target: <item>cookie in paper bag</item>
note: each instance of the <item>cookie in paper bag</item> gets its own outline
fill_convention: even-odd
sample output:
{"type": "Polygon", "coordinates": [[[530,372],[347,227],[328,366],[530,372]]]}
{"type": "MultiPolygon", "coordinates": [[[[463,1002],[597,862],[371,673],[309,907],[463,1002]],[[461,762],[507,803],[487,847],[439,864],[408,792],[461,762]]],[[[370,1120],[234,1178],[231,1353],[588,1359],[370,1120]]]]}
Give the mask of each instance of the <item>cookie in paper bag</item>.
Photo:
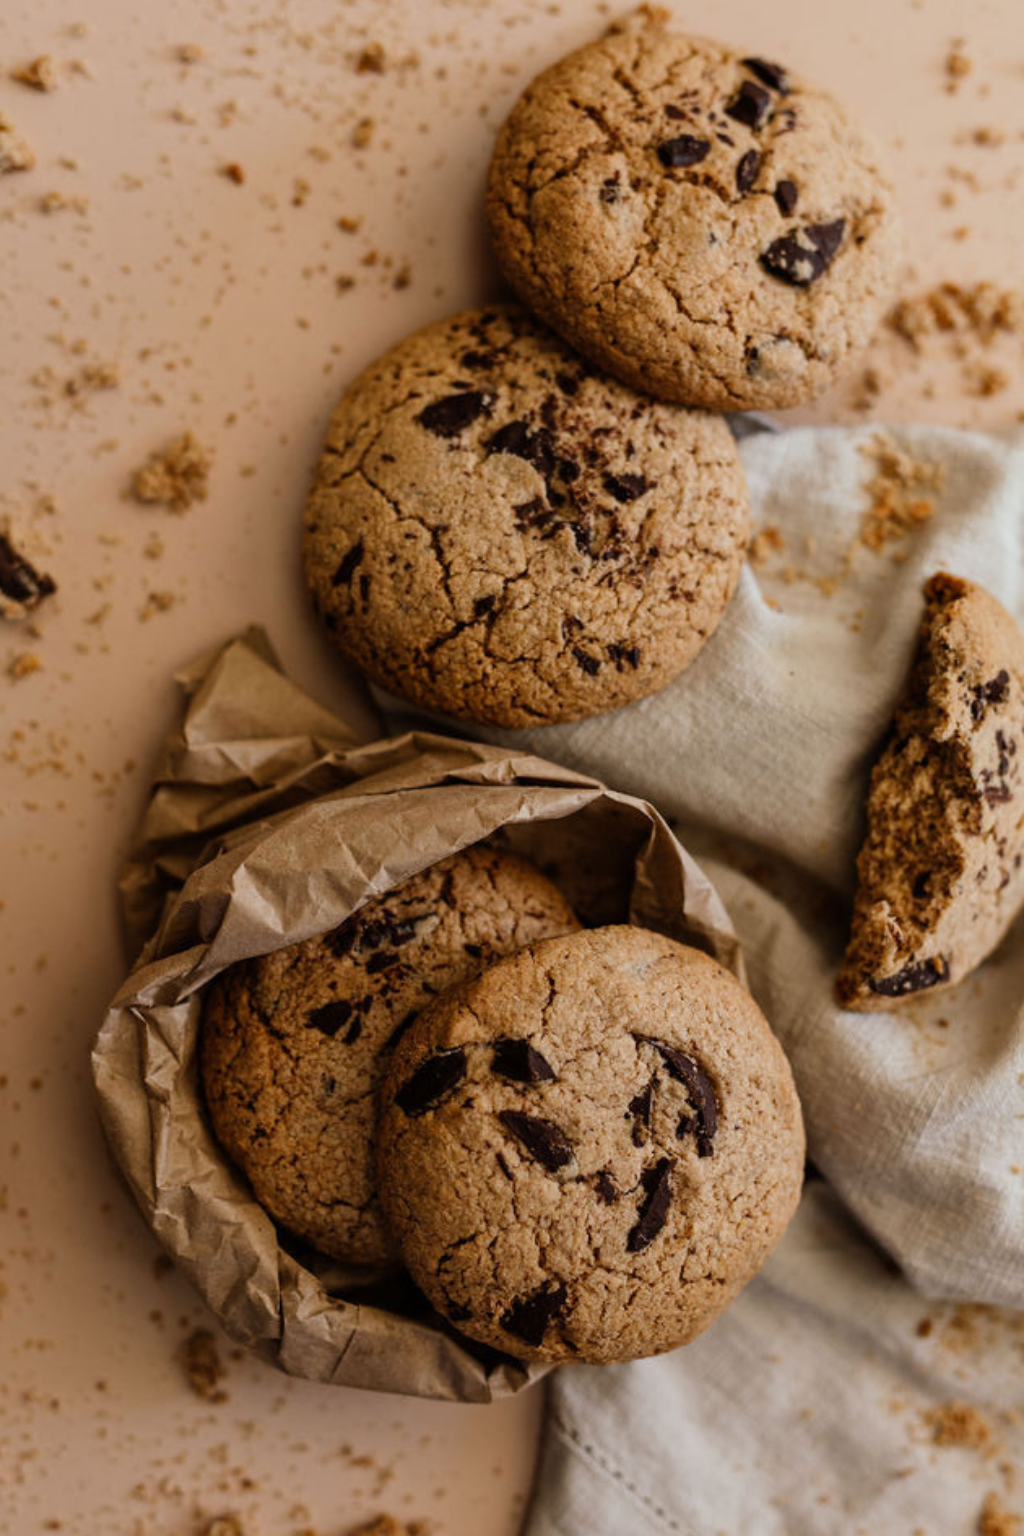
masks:
{"type": "Polygon", "coordinates": [[[383,1084],[378,1132],[380,1197],[408,1270],[437,1309],[468,1336],[523,1359],[604,1363],[655,1354],[688,1342],[705,1328],[758,1270],[795,1210],[803,1178],[804,1138],[800,1108],[786,1057],[752,998],[732,975],[696,949],[638,927],[612,926],[540,942],[492,967],[424,1010],[399,1047],[383,1084]]]}
{"type": "Polygon", "coordinates": [[[381,1263],[394,1256],[376,1200],[373,1163],[375,1094],[385,1061],[423,1004],[492,961],[544,936],[575,930],[576,919],[559,891],[528,862],[484,847],[474,847],[429,868],[364,907],[334,931],[229,968],[213,982],[204,1000],[199,1060],[207,1105],[219,1141],[247,1176],[260,1203],[286,1227],[323,1252],[346,1262],[381,1263]]]}

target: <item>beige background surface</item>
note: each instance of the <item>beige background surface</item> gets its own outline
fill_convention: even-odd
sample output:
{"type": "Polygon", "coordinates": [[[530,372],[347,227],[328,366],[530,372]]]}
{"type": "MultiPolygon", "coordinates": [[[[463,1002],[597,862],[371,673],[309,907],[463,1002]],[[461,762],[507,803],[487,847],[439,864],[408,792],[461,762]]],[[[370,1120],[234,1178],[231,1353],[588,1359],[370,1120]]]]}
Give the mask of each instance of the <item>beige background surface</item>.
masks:
{"type": "MultiPolygon", "coordinates": [[[[234,1509],[262,1536],[311,1528],[335,1536],[378,1509],[429,1520],[438,1536],[514,1533],[521,1518],[539,1420],[540,1394],[483,1410],[424,1404],[298,1384],[223,1349],[227,1401],[207,1405],[190,1393],[175,1349],[204,1318],[185,1283],[155,1267],[156,1249],[110,1170],[90,1102],[86,1062],[89,1038],[122,970],[112,879],[174,705],[173,668],[250,620],[264,622],[294,675],[335,706],[356,699],[306,612],[297,564],[296,524],[330,404],[356,370],[410,327],[497,291],[479,219],[483,176],[494,129],[527,78],[614,13],[583,0],[525,4],[287,0],[5,0],[0,21],[0,107],[36,148],[36,169],[0,180],[0,505],[42,540],[61,592],[38,613],[37,631],[0,623],[0,1393],[0,1531],[193,1536],[203,1516],[234,1509]],[[132,469],[187,428],[213,453],[209,500],[180,516],[126,498],[132,469]],[[6,71],[43,52],[58,63],[59,89],[42,95],[6,78],[6,71]],[[384,46],[386,72],[358,74],[353,63],[368,41],[384,46]],[[117,365],[117,388],[89,388],[92,364],[117,365]],[[5,671],[25,651],[42,667],[18,682],[5,671]],[[352,144],[360,120],[373,119],[369,148],[352,144]],[[183,64],[178,50],[193,43],[203,56],[183,64]],[[156,533],[164,553],[144,553],[156,533]]],[[[1024,19],[1018,0],[948,0],[717,0],[676,6],[680,21],[817,76],[861,115],[890,150],[910,231],[907,294],[943,281],[1021,282],[1024,19]],[[955,36],[974,65],[951,94],[943,64],[955,36]]],[[[879,349],[881,392],[872,414],[1001,427],[1024,410],[1019,335],[984,349],[944,333],[917,350],[891,336],[879,349]]],[[[864,390],[857,380],[808,415],[841,420],[864,390]]]]}

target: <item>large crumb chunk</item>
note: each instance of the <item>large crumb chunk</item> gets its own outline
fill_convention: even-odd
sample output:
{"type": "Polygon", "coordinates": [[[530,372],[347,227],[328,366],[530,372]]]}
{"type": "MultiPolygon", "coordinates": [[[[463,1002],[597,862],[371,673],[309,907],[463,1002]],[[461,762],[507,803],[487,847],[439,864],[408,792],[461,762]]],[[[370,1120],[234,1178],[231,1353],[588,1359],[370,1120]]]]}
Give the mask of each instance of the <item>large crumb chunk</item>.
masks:
{"type": "Polygon", "coordinates": [[[136,470],[132,478],[132,494],[141,503],[166,505],[174,512],[184,511],[197,502],[205,501],[208,489],[208,479],[212,461],[211,455],[197,441],[191,432],[187,431],[164,449],[151,454],[146,464],[136,470]]]}
{"type": "Polygon", "coordinates": [[[954,576],[939,572],[925,586],[926,607],[913,670],[884,749],[873,771],[867,809],[869,830],[857,861],[858,883],[849,944],[836,986],[843,1005],[867,1010],[894,1008],[917,993],[956,983],[976,967],[997,945],[1024,902],[1024,639],[1012,617],[985,589],[954,576]]]}
{"type": "Polygon", "coordinates": [[[51,56],[43,54],[24,65],[11,70],[11,78],[16,81],[40,92],[54,92],[58,86],[58,78],[56,66],[51,56]]]}
{"type": "Polygon", "coordinates": [[[220,1385],[224,1372],[214,1336],[208,1330],[197,1329],[185,1339],[181,1347],[181,1357],[190,1389],[199,1397],[211,1403],[221,1403],[227,1400],[227,1395],[220,1385]]]}
{"type": "Polygon", "coordinates": [[[6,117],[0,112],[0,175],[30,169],[35,165],[35,155],[29,146],[6,117]]]}

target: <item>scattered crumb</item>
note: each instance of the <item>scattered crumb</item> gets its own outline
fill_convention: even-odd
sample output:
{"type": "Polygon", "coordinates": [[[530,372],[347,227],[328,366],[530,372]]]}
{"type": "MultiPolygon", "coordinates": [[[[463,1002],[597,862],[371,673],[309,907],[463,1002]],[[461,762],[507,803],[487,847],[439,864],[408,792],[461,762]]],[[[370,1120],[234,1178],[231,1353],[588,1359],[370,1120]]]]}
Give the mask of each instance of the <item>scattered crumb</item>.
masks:
{"type": "Polygon", "coordinates": [[[392,285],[395,290],[400,291],[404,290],[411,286],[412,280],[412,270],[410,265],[407,263],[402,265],[394,275],[392,281],[392,285]]]}
{"type": "Polygon", "coordinates": [[[174,593],[166,590],[150,592],[143,607],[139,611],[139,620],[145,622],[159,613],[165,612],[174,606],[177,599],[174,593]]]}
{"type": "Polygon", "coordinates": [[[362,218],[347,216],[340,216],[337,221],[338,227],[343,231],[347,233],[355,233],[362,227],[362,218]]]}
{"type": "Polygon", "coordinates": [[[981,282],[967,286],[946,281],[917,296],[899,301],[886,318],[886,326],[910,342],[918,346],[924,338],[939,333],[971,333],[983,343],[990,343],[999,332],[1024,337],[1024,295],[1017,291],[1002,289],[992,282],[981,282]]]}
{"type": "Polygon", "coordinates": [[[944,480],[944,466],[914,459],[885,434],[878,433],[861,450],[874,464],[874,472],[866,487],[869,504],[862,521],[859,543],[870,550],[879,551],[887,544],[904,538],[933,515],[935,508],[934,496],[925,493],[940,490],[944,480]]]}
{"type": "Polygon", "coordinates": [[[152,454],[146,464],[134,472],[131,483],[132,494],[138,501],[148,504],[162,504],[177,512],[184,511],[198,501],[206,501],[212,457],[197,441],[191,432],[187,431],[169,444],[166,449],[152,454]]]}
{"type": "Polygon", "coordinates": [[[166,547],[164,540],[159,533],[154,532],[150,534],[145,543],[142,552],[146,559],[157,560],[163,557],[166,547]]]}
{"type": "Polygon", "coordinates": [[[14,654],[7,664],[7,675],[14,681],[20,681],[43,669],[42,659],[34,652],[25,651],[14,654]]]}
{"type": "Polygon", "coordinates": [[[986,1497],[978,1517],[977,1526],[978,1536],[1019,1536],[1024,1523],[1020,1517],[1006,1510],[1001,1504],[996,1494],[990,1492],[986,1497]]]}
{"type": "Polygon", "coordinates": [[[54,92],[58,86],[57,70],[52,57],[44,54],[24,65],[10,70],[10,78],[41,92],[54,92]]]}
{"type": "Polygon", "coordinates": [[[924,1419],[930,1429],[933,1443],[942,1448],[958,1447],[991,1454],[993,1449],[991,1427],[983,1415],[968,1402],[951,1402],[939,1405],[925,1412],[924,1419]]]}
{"type": "Polygon", "coordinates": [[[337,291],[341,293],[347,292],[355,286],[356,279],[351,274],[340,274],[335,279],[337,291]]]}
{"type": "Polygon", "coordinates": [[[352,138],[353,147],[357,149],[365,149],[369,147],[372,141],[376,125],[373,118],[366,117],[359,120],[353,129],[352,138]]]}
{"type": "Polygon", "coordinates": [[[958,89],[960,82],[972,72],[973,62],[965,51],[965,39],[957,38],[952,41],[945,57],[944,66],[947,92],[953,93],[958,89]]]}
{"type": "Polygon", "coordinates": [[[48,214],[70,209],[81,214],[87,213],[89,208],[89,202],[87,197],[80,195],[71,196],[55,190],[43,195],[39,201],[39,208],[41,212],[48,214]]]}
{"type": "Polygon", "coordinates": [[[211,1403],[224,1403],[227,1399],[227,1393],[218,1385],[225,1373],[213,1334],[206,1330],[198,1329],[186,1338],[181,1346],[180,1355],[190,1389],[200,1398],[211,1403]]]}
{"type": "Polygon", "coordinates": [[[196,1536],[247,1536],[245,1528],[237,1516],[229,1514],[216,1517],[203,1525],[196,1531],[196,1536]]]}
{"type": "Polygon", "coordinates": [[[403,1523],[388,1514],[381,1514],[369,1522],[365,1523],[348,1533],[348,1536],[424,1536],[424,1527],[422,1522],[403,1523]]]}
{"type": "Polygon", "coordinates": [[[74,397],[93,391],[109,390],[119,387],[121,380],[120,371],[117,365],[112,363],[91,363],[83,366],[80,370],[65,381],[64,391],[67,396],[74,397]]]}
{"type": "Polygon", "coordinates": [[[303,207],[308,199],[312,189],[309,181],[302,176],[294,178],[291,202],[294,207],[303,207]]]}
{"type": "Polygon", "coordinates": [[[176,57],[180,63],[188,65],[201,61],[204,56],[204,50],[200,45],[193,42],[188,42],[179,46],[176,51],[176,57]]]}
{"type": "Polygon", "coordinates": [[[368,73],[379,74],[385,73],[387,66],[385,50],[379,42],[370,42],[358,55],[355,62],[356,73],[364,74],[368,73]]]}
{"type": "Polygon", "coordinates": [[[773,555],[782,553],[784,549],[784,541],[780,530],[777,525],[769,524],[757,530],[753,536],[749,545],[748,556],[751,564],[756,567],[763,567],[769,562],[773,555]]]}
{"type": "Polygon", "coordinates": [[[225,177],[237,185],[243,185],[246,179],[244,168],[238,162],[230,162],[223,165],[220,169],[220,173],[225,177]]]}
{"type": "Polygon", "coordinates": [[[31,169],[35,163],[35,154],[6,117],[0,112],[0,174],[4,174],[31,169]]]}

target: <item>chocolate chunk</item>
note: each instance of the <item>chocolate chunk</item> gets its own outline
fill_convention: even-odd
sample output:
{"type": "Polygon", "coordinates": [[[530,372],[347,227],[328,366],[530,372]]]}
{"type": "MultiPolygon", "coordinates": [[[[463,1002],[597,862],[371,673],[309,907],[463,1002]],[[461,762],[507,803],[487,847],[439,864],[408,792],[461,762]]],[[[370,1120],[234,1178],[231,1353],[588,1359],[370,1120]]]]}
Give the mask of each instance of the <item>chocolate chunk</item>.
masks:
{"type": "Polygon", "coordinates": [[[610,643],[607,648],[609,656],[621,670],[622,664],[627,664],[634,669],[638,668],[641,658],[641,648],[637,646],[628,647],[618,643],[610,643]]]}
{"type": "Polygon", "coordinates": [[[632,1253],[640,1252],[650,1245],[665,1225],[672,1198],[672,1186],[671,1181],[674,1164],[671,1158],[661,1158],[654,1168],[645,1171],[641,1180],[645,1195],[637,1221],[627,1237],[627,1250],[632,1253]]]}
{"type": "Polygon", "coordinates": [[[383,945],[398,947],[407,943],[416,937],[420,924],[428,914],[421,914],[420,916],[400,919],[391,917],[370,920],[361,927],[359,935],[360,949],[376,949],[383,945]]]}
{"type": "Polygon", "coordinates": [[[685,1085],[696,1116],[681,1119],[677,1134],[683,1135],[696,1131],[698,1156],[703,1157],[713,1156],[713,1140],[717,1130],[717,1100],[712,1083],[698,1062],[680,1050],[652,1037],[638,1037],[655,1048],[664,1062],[671,1077],[685,1085]]]}
{"type": "Polygon", "coordinates": [[[710,151],[711,147],[710,141],[685,134],[659,144],[656,151],[661,164],[667,168],[683,168],[698,164],[704,160],[710,151]]]}
{"type": "Polygon", "coordinates": [[[790,89],[790,84],[787,71],[781,66],[770,61],[758,58],[744,58],[741,62],[766,85],[779,94],[784,96],[788,94],[790,89]]]}
{"type": "Polygon", "coordinates": [[[529,1296],[516,1301],[501,1317],[500,1322],[504,1329],[532,1347],[540,1347],[550,1325],[565,1307],[568,1297],[567,1287],[563,1282],[543,1287],[529,1296]]]}
{"type": "Polygon", "coordinates": [[[545,479],[552,475],[555,465],[554,442],[550,431],[543,426],[532,432],[525,421],[515,420],[500,428],[488,441],[486,445],[488,452],[502,452],[517,456],[532,464],[545,479]]]}
{"type": "Polygon", "coordinates": [[[7,537],[0,533],[0,594],[12,602],[31,608],[56,591],[56,585],[51,577],[40,572],[21,554],[15,549],[7,537]]]}
{"type": "Polygon", "coordinates": [[[587,522],[580,520],[570,524],[570,531],[578,549],[582,553],[590,555],[592,551],[592,530],[587,522]]]}
{"type": "Polygon", "coordinates": [[[342,958],[351,951],[355,940],[356,932],[355,924],[351,919],[347,919],[336,929],[325,936],[325,943],[336,958],[342,958]]]}
{"type": "Polygon", "coordinates": [[[503,1038],[494,1044],[492,1061],[494,1071],[501,1076],[514,1081],[533,1084],[555,1080],[556,1074],[544,1056],[525,1039],[517,1038],[503,1038]]]}
{"type": "Polygon", "coordinates": [[[573,375],[562,371],[558,371],[555,376],[555,381],[561,391],[568,396],[575,396],[578,392],[580,380],[573,375]]]}
{"type": "Polygon", "coordinates": [[[378,950],[369,956],[365,963],[365,970],[368,975],[375,975],[399,963],[399,957],[386,950],[378,950]]]}
{"type": "Polygon", "coordinates": [[[868,983],[870,990],[879,995],[890,997],[900,997],[930,988],[946,980],[949,974],[949,965],[944,956],[911,963],[898,973],[878,980],[870,979],[868,983]]]}
{"type": "Polygon", "coordinates": [[[500,359],[500,354],[492,350],[485,351],[477,350],[469,350],[463,354],[460,360],[462,366],[474,371],[484,370],[495,366],[500,359]]]}
{"type": "Polygon", "coordinates": [[[973,720],[980,722],[989,704],[1002,703],[1008,697],[1010,678],[1007,670],[1002,670],[992,679],[986,683],[974,686],[971,691],[970,711],[973,720]]]}
{"type": "Polygon", "coordinates": [[[493,594],[489,594],[476,599],[474,603],[474,616],[478,618],[482,617],[493,611],[497,601],[497,597],[493,594]]]}
{"type": "Polygon", "coordinates": [[[795,182],[789,179],[782,179],[776,185],[774,191],[775,200],[781,212],[786,216],[791,215],[797,206],[798,198],[798,190],[795,182]]]}
{"type": "Polygon", "coordinates": [[[831,263],[841,246],[847,224],[843,217],[827,223],[806,226],[804,233],[821,255],[827,265],[831,263]]]}
{"type": "Polygon", "coordinates": [[[352,1044],[360,1035],[363,1021],[357,1016],[353,1019],[353,1008],[350,1001],[342,999],[322,1006],[310,1012],[307,1017],[306,1025],[331,1038],[335,1037],[342,1028],[349,1024],[349,1028],[343,1040],[343,1044],[352,1044]]]}
{"type": "Polygon", "coordinates": [[[983,797],[989,805],[1008,802],[1013,798],[1012,793],[1008,784],[1002,782],[997,785],[986,787],[983,792],[983,797]]]}
{"type": "Polygon", "coordinates": [[[666,116],[672,120],[685,120],[686,114],[680,107],[673,103],[669,103],[664,106],[664,112],[666,116]]]}
{"type": "Polygon", "coordinates": [[[654,1079],[653,1079],[629,1102],[627,1114],[633,1118],[632,1139],[635,1146],[643,1146],[648,1138],[644,1133],[650,1129],[652,1115],[654,1079]]]}
{"type": "Polygon", "coordinates": [[[628,474],[618,475],[606,474],[603,478],[604,488],[621,504],[631,502],[644,494],[650,487],[646,479],[642,475],[628,474]]]}
{"type": "Polygon", "coordinates": [[[590,655],[578,646],[573,646],[572,654],[577,663],[586,674],[591,676],[596,675],[600,667],[600,660],[590,655]]]}
{"type": "Polygon", "coordinates": [[[517,505],[514,509],[517,522],[523,527],[543,527],[553,521],[556,515],[545,500],[541,497],[536,497],[527,502],[517,505]]]}
{"type": "Polygon", "coordinates": [[[770,93],[762,87],[749,80],[743,80],[737,94],[724,110],[729,116],[756,132],[764,125],[771,113],[773,104],[770,93]]]}
{"type": "Polygon", "coordinates": [[[417,418],[427,430],[441,437],[455,437],[481,416],[489,414],[492,402],[491,396],[479,391],[466,391],[441,398],[425,408],[417,418]]]}
{"type": "Polygon", "coordinates": [[[599,199],[606,204],[612,204],[618,201],[621,195],[621,190],[618,177],[609,177],[604,180],[599,191],[599,199]]]}
{"type": "Polygon", "coordinates": [[[558,463],[558,475],[565,484],[572,484],[577,480],[582,472],[580,466],[576,461],[566,458],[561,458],[558,463]]]}
{"type": "Polygon", "coordinates": [[[416,1070],[395,1095],[395,1103],[410,1117],[422,1114],[438,1105],[452,1093],[466,1075],[466,1057],[463,1048],[457,1047],[441,1051],[430,1057],[416,1070]]]}
{"type": "Polygon", "coordinates": [[[737,165],[735,176],[736,186],[740,192],[748,192],[756,181],[761,166],[762,158],[761,153],[756,149],[749,149],[740,159],[737,165]]]}
{"type": "Polygon", "coordinates": [[[840,247],[845,229],[845,220],[840,219],[828,224],[810,226],[774,241],[760,257],[761,265],[773,276],[794,286],[807,287],[825,272],[840,247]]]}
{"type": "Polygon", "coordinates": [[[548,1171],[554,1173],[574,1162],[575,1158],[573,1147],[563,1131],[552,1121],[517,1111],[500,1111],[498,1117],[504,1127],[520,1142],[524,1149],[548,1171]]]}
{"type": "Polygon", "coordinates": [[[609,1171],[601,1170],[595,1177],[595,1188],[603,1202],[610,1205],[617,1200],[619,1193],[609,1171]]]}

